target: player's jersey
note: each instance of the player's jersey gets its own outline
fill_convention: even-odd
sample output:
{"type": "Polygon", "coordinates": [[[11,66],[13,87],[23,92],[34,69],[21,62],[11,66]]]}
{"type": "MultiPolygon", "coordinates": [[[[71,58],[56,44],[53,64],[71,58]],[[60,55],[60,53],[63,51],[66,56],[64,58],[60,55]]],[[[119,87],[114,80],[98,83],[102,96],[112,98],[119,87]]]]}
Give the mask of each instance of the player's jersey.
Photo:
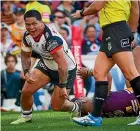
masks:
{"type": "Polygon", "coordinates": [[[99,13],[99,18],[100,24],[102,27],[108,24],[109,24],[120,21],[128,21],[130,15],[131,1],[129,0],[113,0],[111,1],[106,1],[105,5],[104,6],[99,13]]]}
{"type": "Polygon", "coordinates": [[[32,37],[28,32],[25,32],[23,39],[22,50],[26,52],[29,52],[34,51],[39,54],[40,54],[45,64],[49,69],[54,70],[58,70],[58,66],[54,59],[53,58],[51,54],[52,54],[61,48],[63,48],[65,57],[67,61],[68,66],[68,70],[71,70],[75,68],[76,67],[76,63],[74,59],[73,55],[66,42],[56,29],[52,24],[48,24],[50,25],[45,25],[45,28],[43,34],[41,36],[39,41],[35,41],[32,37]]]}
{"type": "Polygon", "coordinates": [[[26,12],[30,10],[35,10],[39,11],[42,16],[42,21],[45,22],[49,23],[50,21],[49,16],[51,13],[51,11],[48,5],[44,5],[38,2],[39,1],[35,1],[33,2],[29,2],[26,7],[26,12]]]}
{"type": "Polygon", "coordinates": [[[120,110],[124,112],[125,113],[131,114],[135,112],[136,113],[138,113],[138,111],[140,108],[139,102],[138,101],[133,92],[134,91],[127,90],[123,90],[121,91],[115,92],[111,92],[108,97],[103,107],[103,113],[107,113],[117,111],[115,110],[120,110]]]}

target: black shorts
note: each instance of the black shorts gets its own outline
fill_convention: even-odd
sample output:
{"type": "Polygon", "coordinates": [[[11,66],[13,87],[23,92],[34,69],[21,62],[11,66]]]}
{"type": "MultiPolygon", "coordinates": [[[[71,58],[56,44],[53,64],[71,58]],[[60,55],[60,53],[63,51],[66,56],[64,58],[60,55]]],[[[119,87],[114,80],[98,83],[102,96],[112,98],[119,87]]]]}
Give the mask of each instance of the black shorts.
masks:
{"type": "Polygon", "coordinates": [[[114,54],[118,52],[127,51],[132,51],[131,42],[132,42],[134,38],[132,33],[130,29],[125,21],[120,21],[118,22],[117,22],[107,25],[104,27],[103,28],[103,42],[102,40],[103,44],[101,46],[100,50],[101,52],[105,52],[107,56],[108,57],[110,58],[114,54]]]}
{"type": "MultiPolygon", "coordinates": [[[[50,78],[52,80],[50,82],[54,84],[59,86],[59,76],[58,71],[54,71],[50,69],[44,64],[43,60],[40,60],[36,66],[35,68],[39,70],[50,78]]],[[[76,66],[73,70],[69,70],[68,72],[68,76],[66,88],[68,89],[72,89],[74,84],[74,82],[76,75],[77,68],[76,66]]]]}

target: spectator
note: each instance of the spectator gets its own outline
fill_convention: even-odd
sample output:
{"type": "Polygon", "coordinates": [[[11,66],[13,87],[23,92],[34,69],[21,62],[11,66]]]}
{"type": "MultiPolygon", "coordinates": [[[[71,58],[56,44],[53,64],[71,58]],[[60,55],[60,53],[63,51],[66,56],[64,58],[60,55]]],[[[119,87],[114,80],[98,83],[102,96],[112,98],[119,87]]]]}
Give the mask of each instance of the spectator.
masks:
{"type": "Polygon", "coordinates": [[[98,40],[96,40],[96,30],[94,26],[93,25],[89,25],[85,28],[84,35],[85,33],[85,37],[82,45],[82,54],[86,55],[87,54],[97,54],[99,50],[100,46],[100,44],[98,40]]]}
{"type": "Polygon", "coordinates": [[[87,16],[87,25],[94,25],[96,30],[96,38],[99,38],[100,33],[101,29],[100,24],[99,26],[99,21],[97,13],[96,15],[91,15],[87,16]]]}
{"type": "Polygon", "coordinates": [[[68,45],[68,46],[71,50],[71,40],[68,39],[69,32],[67,28],[63,27],[60,27],[59,33],[60,31],[60,33],[66,41],[68,45]]]}
{"type": "Polygon", "coordinates": [[[62,27],[67,28],[67,29],[69,32],[68,38],[70,41],[72,36],[71,31],[71,23],[69,18],[66,18],[66,17],[64,12],[60,10],[56,10],[54,13],[54,18],[53,22],[55,23],[56,27],[58,30],[59,32],[61,26],[62,27]],[[64,23],[66,23],[67,21],[68,25],[64,23]]]}
{"type": "Polygon", "coordinates": [[[12,40],[13,39],[8,38],[9,33],[10,35],[11,29],[6,23],[1,23],[1,28],[0,26],[1,32],[1,37],[0,48],[2,56],[5,57],[8,52],[10,49],[14,44],[12,40]]]}
{"type": "MultiPolygon", "coordinates": [[[[16,99],[19,93],[20,85],[21,85],[20,80],[20,71],[16,70],[15,67],[17,63],[17,59],[16,56],[12,55],[10,55],[10,54],[6,56],[5,59],[6,69],[2,70],[1,73],[1,77],[2,89],[5,93],[5,99],[16,99]]],[[[14,107],[11,108],[14,108],[16,107],[14,104],[14,107]]],[[[13,106],[13,105],[10,105],[10,107],[13,106]]]]}
{"type": "Polygon", "coordinates": [[[26,12],[29,10],[38,10],[42,16],[42,21],[46,23],[50,23],[50,21],[49,17],[51,13],[51,10],[49,6],[48,5],[47,6],[45,2],[41,1],[32,0],[34,1],[30,1],[27,5],[26,8],[26,12]]]}
{"type": "Polygon", "coordinates": [[[61,10],[61,11],[65,12],[66,16],[66,17],[70,18],[73,23],[73,21],[74,20],[71,16],[71,14],[75,12],[75,9],[73,5],[72,6],[73,2],[74,1],[62,1],[61,3],[57,8],[57,10],[61,10]]]}
{"type": "Polygon", "coordinates": [[[2,1],[2,7],[1,18],[1,22],[3,22],[9,25],[14,23],[14,15],[12,13],[12,2],[8,1],[2,1]]]}
{"type": "Polygon", "coordinates": [[[24,15],[25,10],[22,8],[16,8],[14,13],[15,15],[15,23],[9,26],[12,28],[11,35],[14,42],[19,48],[21,45],[22,38],[25,31],[25,28],[24,15]]]}
{"type": "Polygon", "coordinates": [[[84,32],[84,29],[85,31],[86,26],[91,25],[95,26],[96,32],[96,38],[98,39],[100,35],[101,30],[100,26],[98,22],[98,15],[91,15],[83,17],[83,19],[79,19],[73,22],[73,26],[80,26],[84,32]]]}
{"type": "Polygon", "coordinates": [[[53,0],[50,2],[51,6],[52,12],[55,12],[56,11],[58,6],[60,5],[61,1],[53,1],[53,0]]]}

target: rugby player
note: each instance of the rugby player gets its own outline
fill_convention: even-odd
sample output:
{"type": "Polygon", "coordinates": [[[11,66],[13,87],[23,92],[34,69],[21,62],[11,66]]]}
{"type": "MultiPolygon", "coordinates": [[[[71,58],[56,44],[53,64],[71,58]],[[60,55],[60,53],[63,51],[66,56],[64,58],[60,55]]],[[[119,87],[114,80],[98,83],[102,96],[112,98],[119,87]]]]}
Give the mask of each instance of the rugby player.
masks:
{"type": "Polygon", "coordinates": [[[126,79],[130,82],[131,86],[133,89],[136,96],[136,97],[140,97],[140,76],[135,66],[133,57],[132,53],[132,49],[131,42],[133,41],[134,37],[132,32],[136,32],[139,16],[139,11],[138,2],[136,1],[127,0],[127,1],[120,0],[118,1],[96,1],[92,3],[89,7],[80,11],[75,11],[77,12],[71,15],[75,18],[79,18],[83,16],[90,15],[92,15],[98,12],[99,12],[99,18],[100,24],[103,30],[103,43],[98,54],[95,62],[95,66],[93,72],[94,72],[95,84],[95,93],[93,101],[93,111],[88,115],[84,117],[77,118],[73,118],[73,121],[81,125],[97,126],[101,126],[102,124],[102,118],[101,116],[102,108],[108,93],[108,84],[107,77],[108,73],[112,67],[113,67],[116,63],[123,73],[126,79]]]}
{"type": "Polygon", "coordinates": [[[58,111],[65,111],[78,112],[80,106],[76,103],[72,102],[68,100],[68,94],[73,85],[76,74],[76,64],[73,56],[70,49],[68,47],[67,43],[54,27],[55,26],[48,25],[50,24],[46,25],[42,22],[41,14],[36,10],[30,10],[25,13],[24,18],[27,31],[25,33],[23,38],[21,54],[22,68],[23,66],[24,73],[26,80],[26,81],[22,90],[21,101],[22,111],[20,119],[16,120],[10,124],[18,124],[27,122],[31,121],[32,115],[32,108],[33,100],[32,96],[34,92],[41,88],[48,83],[51,82],[55,84],[55,87],[52,95],[51,102],[51,106],[53,110],[58,111]],[[40,60],[36,66],[32,71],[30,71],[31,61],[31,52],[34,51],[41,56],[40,60]]]}

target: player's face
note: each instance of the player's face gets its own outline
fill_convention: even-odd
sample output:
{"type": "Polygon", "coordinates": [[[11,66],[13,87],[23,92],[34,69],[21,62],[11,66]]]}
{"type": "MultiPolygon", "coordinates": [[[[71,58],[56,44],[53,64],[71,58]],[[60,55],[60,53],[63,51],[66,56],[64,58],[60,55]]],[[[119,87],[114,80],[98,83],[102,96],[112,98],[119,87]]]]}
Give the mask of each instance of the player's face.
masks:
{"type": "Polygon", "coordinates": [[[36,37],[42,32],[41,28],[42,30],[43,23],[42,22],[37,20],[35,17],[28,17],[30,18],[26,18],[25,21],[26,28],[28,32],[29,32],[32,37],[36,37]]]}

